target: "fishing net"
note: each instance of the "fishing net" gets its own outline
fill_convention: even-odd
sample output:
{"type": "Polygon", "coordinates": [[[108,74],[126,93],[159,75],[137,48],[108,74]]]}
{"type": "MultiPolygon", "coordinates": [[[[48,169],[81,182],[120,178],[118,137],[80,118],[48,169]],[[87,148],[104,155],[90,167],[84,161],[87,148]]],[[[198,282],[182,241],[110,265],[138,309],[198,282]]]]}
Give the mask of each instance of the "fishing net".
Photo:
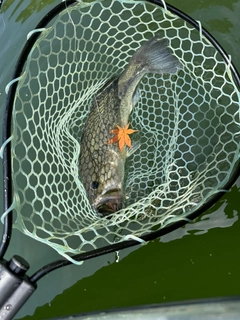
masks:
{"type": "Polygon", "coordinates": [[[165,8],[143,1],[110,1],[79,2],[65,9],[46,26],[32,48],[28,56],[18,83],[13,107],[11,144],[12,152],[13,207],[16,216],[14,227],[35,239],[49,245],[67,258],[75,262],[70,255],[99,248],[156,231],[176,221],[183,219],[209,201],[217,192],[222,191],[229,180],[239,158],[239,93],[230,70],[231,60],[227,64],[218,51],[203,35],[199,24],[200,31],[165,8]],[[124,192],[126,200],[126,207],[109,217],[102,217],[92,209],[81,181],[81,171],[79,167],[80,139],[93,99],[106,81],[122,72],[133,54],[141,45],[157,34],[169,40],[169,46],[182,64],[182,69],[173,75],[147,74],[140,83],[141,98],[130,115],[130,126],[138,131],[131,140],[138,145],[137,150],[127,159],[125,171],[126,188],[124,192]]]}

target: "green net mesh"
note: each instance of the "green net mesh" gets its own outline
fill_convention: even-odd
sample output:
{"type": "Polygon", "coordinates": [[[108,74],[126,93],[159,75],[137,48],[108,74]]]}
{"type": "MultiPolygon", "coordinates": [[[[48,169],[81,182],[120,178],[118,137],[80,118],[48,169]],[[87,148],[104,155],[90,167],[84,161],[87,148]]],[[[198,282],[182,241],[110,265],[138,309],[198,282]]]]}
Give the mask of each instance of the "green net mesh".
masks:
{"type": "Polygon", "coordinates": [[[107,1],[80,2],[65,9],[48,25],[34,45],[28,57],[16,91],[12,119],[12,156],[13,202],[16,219],[14,227],[35,239],[49,245],[71,261],[71,254],[87,251],[125,240],[134,236],[139,237],[183,218],[200,207],[226,184],[239,158],[239,94],[231,75],[230,69],[216,49],[208,42],[204,36],[185,21],[156,5],[143,1],[107,1]],[[126,161],[126,207],[109,218],[102,218],[93,211],[80,178],[78,159],[80,151],[79,143],[82,129],[88,115],[93,98],[106,81],[122,72],[138,47],[157,34],[168,39],[170,48],[179,59],[183,67],[176,75],[147,74],[142,80],[139,87],[142,94],[130,117],[131,127],[139,131],[134,136],[140,147],[126,161]]]}

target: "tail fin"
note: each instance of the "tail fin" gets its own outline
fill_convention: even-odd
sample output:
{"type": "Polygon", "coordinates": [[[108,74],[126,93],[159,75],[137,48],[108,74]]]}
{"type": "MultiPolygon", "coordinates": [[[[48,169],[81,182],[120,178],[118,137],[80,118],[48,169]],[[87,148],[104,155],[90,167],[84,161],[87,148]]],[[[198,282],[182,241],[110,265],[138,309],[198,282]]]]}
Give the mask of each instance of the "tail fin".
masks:
{"type": "Polygon", "coordinates": [[[169,42],[166,38],[159,38],[159,35],[156,35],[139,48],[136,52],[132,57],[130,63],[138,64],[143,66],[145,70],[145,73],[156,73],[160,74],[165,73],[176,73],[179,68],[181,68],[181,64],[176,56],[173,55],[169,47],[168,48],[169,42]]]}
{"type": "MultiPolygon", "coordinates": [[[[143,76],[147,73],[167,74],[172,73],[176,73],[181,66],[182,66],[177,57],[173,55],[173,54],[168,46],[169,43],[167,39],[160,39],[158,35],[156,35],[141,46],[135,53],[130,60],[125,70],[120,75],[118,79],[118,94],[120,99],[124,99],[124,104],[133,106],[132,102],[132,98],[137,87],[143,76]]],[[[124,116],[125,118],[124,122],[127,124],[128,118],[124,116]]],[[[131,108],[127,111],[131,112],[131,108]]]]}

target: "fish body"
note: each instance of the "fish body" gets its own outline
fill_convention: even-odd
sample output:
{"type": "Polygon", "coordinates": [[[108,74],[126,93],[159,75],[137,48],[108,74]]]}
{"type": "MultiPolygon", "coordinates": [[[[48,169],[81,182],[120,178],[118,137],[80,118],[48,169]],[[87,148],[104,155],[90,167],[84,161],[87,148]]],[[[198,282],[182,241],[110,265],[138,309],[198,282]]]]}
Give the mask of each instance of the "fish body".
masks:
{"type": "Polygon", "coordinates": [[[119,76],[112,79],[106,84],[100,90],[94,99],[89,115],[83,129],[80,144],[80,154],[79,158],[80,172],[80,177],[85,188],[89,201],[94,209],[104,216],[117,211],[123,207],[124,171],[127,154],[127,148],[120,149],[117,143],[110,143],[113,139],[113,131],[117,126],[126,127],[128,123],[130,113],[140,97],[138,85],[142,78],[147,73],[176,73],[179,67],[181,66],[179,60],[173,55],[168,47],[168,40],[155,36],[149,40],[137,50],[130,60],[128,66],[119,76]]]}

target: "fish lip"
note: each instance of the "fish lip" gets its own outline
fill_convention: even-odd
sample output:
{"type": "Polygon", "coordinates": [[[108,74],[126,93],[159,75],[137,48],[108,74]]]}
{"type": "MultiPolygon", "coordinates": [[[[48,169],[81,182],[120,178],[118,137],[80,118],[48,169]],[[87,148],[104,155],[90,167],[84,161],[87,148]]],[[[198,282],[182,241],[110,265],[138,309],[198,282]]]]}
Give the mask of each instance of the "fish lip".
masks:
{"type": "Polygon", "coordinates": [[[116,185],[112,185],[105,189],[103,191],[100,196],[101,197],[109,193],[116,193],[114,192],[119,193],[121,193],[121,189],[120,184],[114,184],[116,185]]]}
{"type": "Polygon", "coordinates": [[[95,200],[94,205],[95,209],[103,216],[110,215],[108,214],[114,213],[122,209],[122,194],[121,189],[117,188],[108,188],[110,189],[104,191],[99,198],[95,200]]]}
{"type": "Polygon", "coordinates": [[[99,200],[98,198],[97,201],[94,202],[94,205],[96,208],[107,202],[111,200],[118,200],[122,199],[122,195],[117,192],[121,191],[118,189],[114,189],[110,191],[109,194],[107,193],[102,194],[99,200]]]}

